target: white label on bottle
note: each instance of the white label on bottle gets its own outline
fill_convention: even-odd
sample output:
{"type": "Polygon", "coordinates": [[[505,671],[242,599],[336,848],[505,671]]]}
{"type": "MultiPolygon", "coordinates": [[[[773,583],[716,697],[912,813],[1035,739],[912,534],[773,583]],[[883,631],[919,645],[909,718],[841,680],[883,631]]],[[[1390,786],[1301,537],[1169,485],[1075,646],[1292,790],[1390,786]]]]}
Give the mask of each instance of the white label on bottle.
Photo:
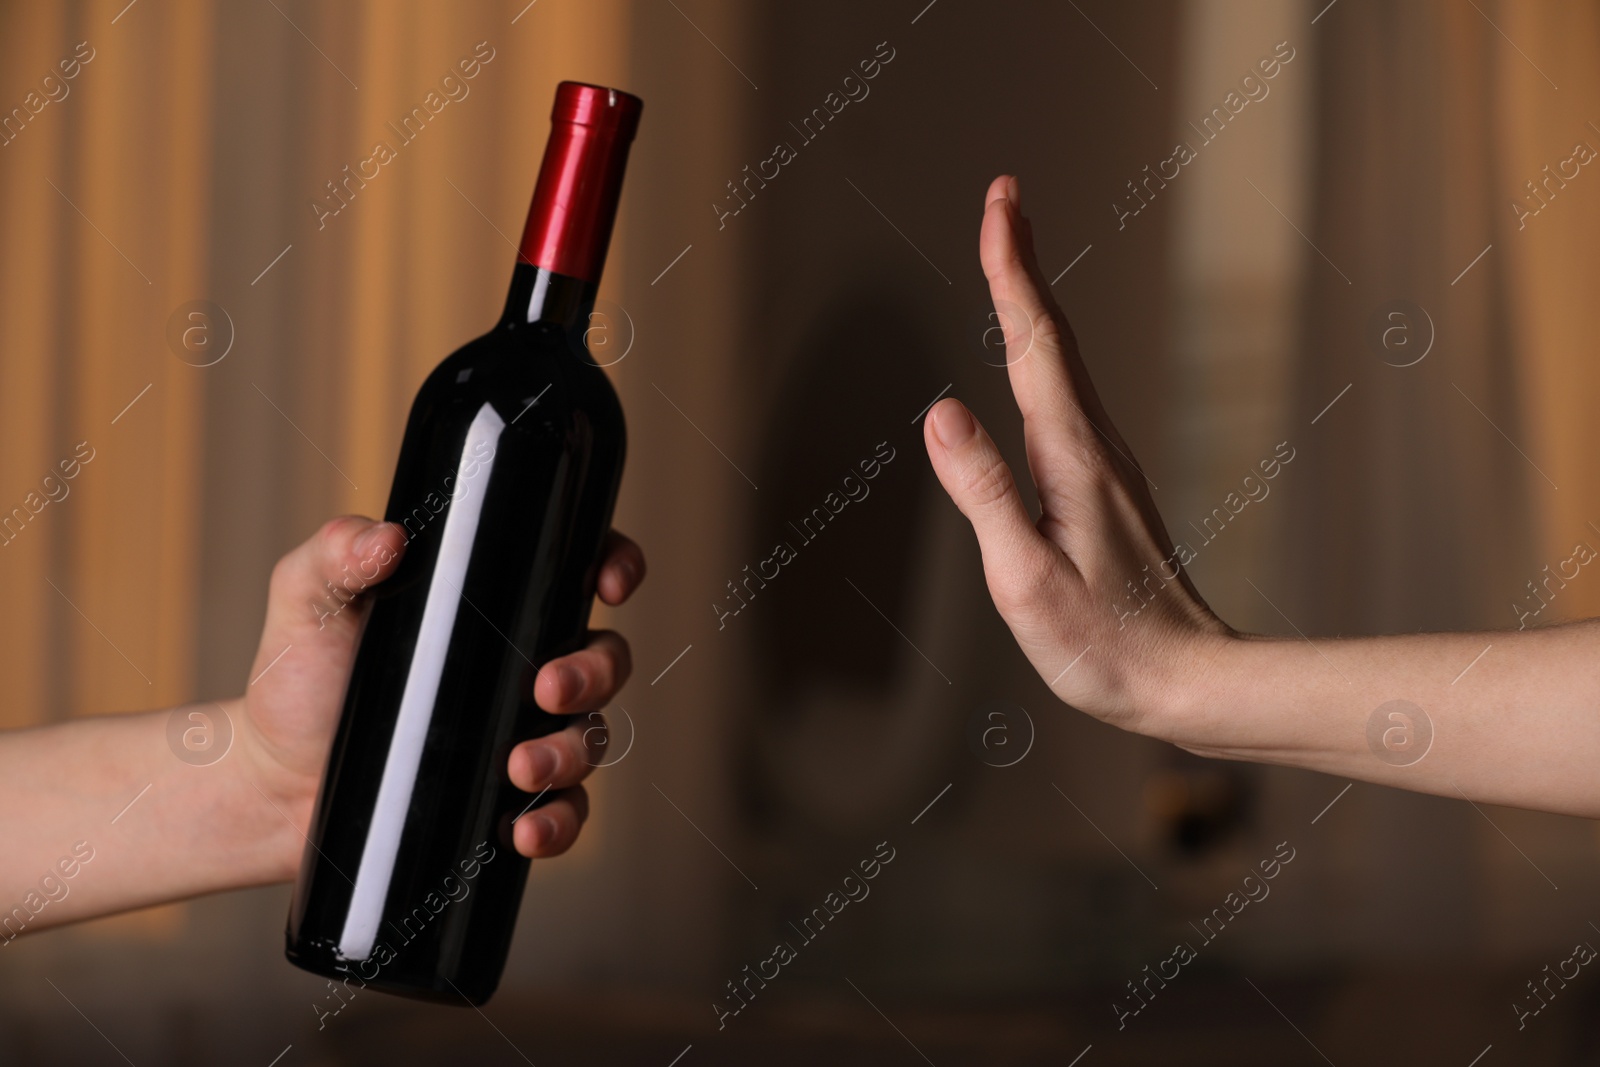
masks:
{"type": "Polygon", "coordinates": [[[489,402],[482,405],[468,431],[438,553],[388,755],[339,946],[340,956],[361,962],[371,956],[384,909],[445,662],[446,653],[462,598],[464,580],[492,471],[497,441],[506,424],[489,402]]]}

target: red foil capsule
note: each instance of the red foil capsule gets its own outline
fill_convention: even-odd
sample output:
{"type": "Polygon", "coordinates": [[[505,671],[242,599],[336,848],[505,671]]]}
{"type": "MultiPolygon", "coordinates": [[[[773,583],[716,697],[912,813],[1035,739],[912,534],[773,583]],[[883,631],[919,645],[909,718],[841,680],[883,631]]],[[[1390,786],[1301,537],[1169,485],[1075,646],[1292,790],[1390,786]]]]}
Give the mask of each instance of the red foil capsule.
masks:
{"type": "Polygon", "coordinates": [[[551,116],[552,127],[519,252],[520,260],[555,273],[597,283],[603,266],[630,145],[636,131],[643,104],[639,98],[619,90],[573,82],[560,83],[551,116]]]}

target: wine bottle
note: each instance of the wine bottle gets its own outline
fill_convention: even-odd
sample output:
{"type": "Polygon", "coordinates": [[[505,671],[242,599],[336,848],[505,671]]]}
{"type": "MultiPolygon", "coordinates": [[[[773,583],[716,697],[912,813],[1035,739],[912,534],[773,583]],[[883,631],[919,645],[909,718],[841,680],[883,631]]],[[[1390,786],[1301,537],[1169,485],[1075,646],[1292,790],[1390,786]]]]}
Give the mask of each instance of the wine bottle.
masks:
{"type": "Polygon", "coordinates": [[[514,744],[564,728],[571,720],[540,711],[531,698],[537,667],[582,645],[623,464],[624,424],[617,396],[584,342],[642,101],[617,90],[563,81],[557,91],[548,141],[503,316],[493,330],[450,355],[430,374],[414,399],[385,516],[404,530],[407,542],[394,575],[365,593],[371,600],[314,813],[288,923],[285,954],[299,967],[360,987],[458,1004],[483,1004],[495,990],[505,964],[530,864],[512,847],[512,822],[549,795],[531,798],[509,783],[506,767],[514,744]]]}

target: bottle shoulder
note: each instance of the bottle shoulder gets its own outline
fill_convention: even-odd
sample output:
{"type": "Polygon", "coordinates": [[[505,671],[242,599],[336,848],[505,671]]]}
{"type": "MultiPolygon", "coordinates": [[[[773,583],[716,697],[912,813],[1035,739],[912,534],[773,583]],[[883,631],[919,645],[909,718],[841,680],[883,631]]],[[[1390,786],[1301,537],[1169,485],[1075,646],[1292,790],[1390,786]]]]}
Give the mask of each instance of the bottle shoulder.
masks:
{"type": "Polygon", "coordinates": [[[570,347],[561,331],[524,327],[522,332],[501,327],[462,346],[435,367],[419,388],[412,410],[412,419],[470,421],[485,404],[490,404],[508,425],[554,428],[580,422],[599,435],[619,435],[624,431],[620,402],[607,375],[580,346],[570,347]]]}

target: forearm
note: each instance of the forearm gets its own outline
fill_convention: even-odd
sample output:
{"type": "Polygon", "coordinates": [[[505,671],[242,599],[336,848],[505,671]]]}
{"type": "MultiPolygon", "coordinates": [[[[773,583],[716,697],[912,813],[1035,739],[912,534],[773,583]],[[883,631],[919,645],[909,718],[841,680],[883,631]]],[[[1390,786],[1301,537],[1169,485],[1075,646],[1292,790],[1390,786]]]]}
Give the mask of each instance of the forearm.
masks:
{"type": "Polygon", "coordinates": [[[1600,818],[1600,620],[1519,632],[1402,635],[1331,639],[1242,637],[1218,639],[1160,721],[1164,738],[1203,755],[1293,766],[1440,795],[1600,818]]]}
{"type": "MultiPolygon", "coordinates": [[[[286,811],[257,788],[236,701],[225,705],[235,731],[230,751],[214,763],[200,767],[179,759],[168,745],[167,732],[171,710],[85,719],[0,736],[0,946],[18,933],[214,891],[283,880],[294,875],[303,841],[289,817],[304,819],[304,811],[286,811]]],[[[217,705],[196,704],[194,709],[218,718],[217,705]]]]}

